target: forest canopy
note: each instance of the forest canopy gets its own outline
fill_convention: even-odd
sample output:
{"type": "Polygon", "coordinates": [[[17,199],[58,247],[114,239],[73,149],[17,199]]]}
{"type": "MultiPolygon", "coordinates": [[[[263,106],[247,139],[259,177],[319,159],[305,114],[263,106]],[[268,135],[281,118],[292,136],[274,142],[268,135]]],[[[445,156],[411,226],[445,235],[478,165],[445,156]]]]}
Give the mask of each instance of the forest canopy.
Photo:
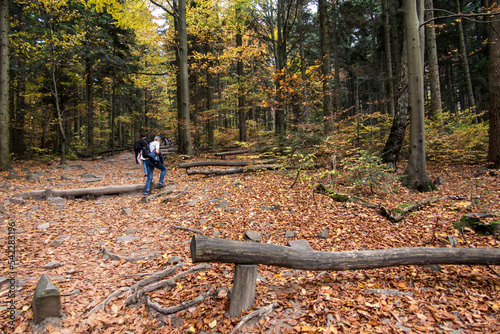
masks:
{"type": "Polygon", "coordinates": [[[483,1],[416,1],[407,8],[398,0],[314,1],[265,0],[195,1],[116,1],[112,0],[72,1],[39,0],[26,2],[1,0],[8,7],[7,28],[8,43],[2,43],[2,50],[7,50],[8,74],[1,106],[2,126],[8,125],[8,131],[1,133],[2,169],[7,169],[11,160],[37,156],[47,159],[84,157],[130,147],[140,132],[174,138],[178,144],[178,153],[192,156],[200,150],[210,150],[235,143],[262,148],[275,147],[280,154],[298,151],[328,156],[351,147],[370,151],[391,165],[409,157],[409,170],[416,150],[400,149],[416,141],[422,142],[418,155],[431,160],[447,159],[467,163],[489,163],[493,167],[499,168],[498,45],[498,3],[492,0],[485,7],[483,1]],[[410,45],[408,33],[416,34],[416,45],[410,45]],[[427,141],[413,137],[412,132],[426,137],[427,141]]]}

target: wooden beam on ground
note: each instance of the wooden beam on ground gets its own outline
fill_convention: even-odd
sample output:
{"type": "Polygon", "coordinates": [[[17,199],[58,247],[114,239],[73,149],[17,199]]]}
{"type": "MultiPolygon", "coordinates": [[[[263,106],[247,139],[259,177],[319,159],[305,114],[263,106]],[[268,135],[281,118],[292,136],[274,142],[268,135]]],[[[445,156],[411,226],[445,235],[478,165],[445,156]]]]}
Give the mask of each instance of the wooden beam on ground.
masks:
{"type": "Polygon", "coordinates": [[[257,166],[250,166],[242,168],[222,169],[187,169],[186,172],[189,175],[199,174],[206,175],[227,175],[248,172],[253,172],[261,170],[273,170],[281,168],[279,165],[261,165],[257,166]]]}
{"type": "Polygon", "coordinates": [[[410,247],[374,250],[330,252],[320,252],[316,251],[308,252],[290,247],[278,245],[244,242],[204,236],[193,235],[190,246],[192,263],[207,262],[271,265],[295,269],[318,271],[330,270],[335,271],[379,268],[406,265],[450,264],[459,265],[485,265],[500,264],[500,249],[478,248],[446,248],[410,247]]]}
{"type": "Polygon", "coordinates": [[[270,160],[258,161],[223,161],[219,160],[213,161],[202,161],[186,163],[182,163],[177,166],[180,168],[188,168],[204,166],[232,166],[230,167],[239,166],[246,166],[260,164],[272,164],[276,163],[279,159],[268,159],[270,160]]]}
{"type": "Polygon", "coordinates": [[[243,150],[234,151],[230,151],[215,153],[215,156],[220,156],[223,161],[227,155],[234,155],[248,153],[253,151],[250,149],[245,149],[243,150]]]}

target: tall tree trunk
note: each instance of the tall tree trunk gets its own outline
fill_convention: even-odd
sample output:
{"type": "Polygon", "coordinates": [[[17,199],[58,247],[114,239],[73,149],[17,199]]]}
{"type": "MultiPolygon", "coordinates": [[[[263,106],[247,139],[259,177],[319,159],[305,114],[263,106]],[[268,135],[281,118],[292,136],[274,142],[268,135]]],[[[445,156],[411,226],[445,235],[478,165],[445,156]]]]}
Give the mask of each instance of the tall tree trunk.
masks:
{"type": "Polygon", "coordinates": [[[286,59],[286,39],[284,35],[285,23],[285,0],[277,0],[277,38],[275,50],[276,50],[276,77],[275,84],[276,96],[275,117],[275,133],[280,136],[284,136],[286,131],[284,101],[281,83],[284,79],[284,75],[286,59]]]}
{"type": "Polygon", "coordinates": [[[9,45],[8,41],[9,33],[9,0],[0,0],[0,170],[6,170],[11,169],[11,165],[9,155],[9,114],[8,107],[9,85],[9,78],[8,74],[9,64],[9,45]]]}
{"type": "MultiPolygon", "coordinates": [[[[14,121],[12,135],[12,139],[13,145],[12,150],[15,155],[22,155],[26,152],[25,133],[25,123],[26,105],[25,101],[26,65],[26,55],[21,47],[18,59],[18,65],[19,67],[17,80],[16,99],[14,114],[14,121]]],[[[26,15],[24,6],[21,5],[21,14],[19,30],[20,28],[19,37],[23,38],[25,30],[26,15]]]]}
{"type": "Polygon", "coordinates": [[[394,117],[395,113],[394,90],[394,85],[392,65],[391,46],[389,15],[387,0],[382,0],[383,21],[384,33],[384,45],[385,65],[386,69],[385,74],[385,84],[387,95],[387,101],[389,114],[394,117]]]}
{"type": "MultiPolygon", "coordinates": [[[[457,24],[458,28],[460,47],[460,54],[463,68],[464,68],[467,87],[467,91],[470,111],[473,116],[474,114],[474,118],[476,125],[478,122],[476,112],[476,108],[472,85],[471,80],[468,60],[467,53],[464,36],[462,21],[463,20],[459,19],[457,24]]],[[[460,13],[461,9],[459,0],[456,0],[457,12],[460,13]]]]}
{"type": "MultiPolygon", "coordinates": [[[[215,122],[213,109],[212,90],[212,80],[210,71],[207,67],[206,74],[206,78],[207,86],[206,90],[207,108],[207,120],[206,118],[207,126],[207,143],[209,148],[212,148],[214,140],[214,122],[215,122]]],[[[209,49],[209,45],[207,43],[207,54],[209,49]]]]}
{"type": "Polygon", "coordinates": [[[306,72],[306,59],[304,45],[304,36],[302,36],[300,40],[300,56],[301,74],[301,78],[303,83],[302,92],[302,99],[303,113],[301,119],[302,123],[308,123],[310,119],[310,110],[308,96],[309,93],[308,90],[306,72]]]}
{"type": "MultiPolygon", "coordinates": [[[[488,25],[489,62],[490,103],[489,118],[490,118],[489,131],[489,142],[487,162],[491,168],[500,169],[500,21],[496,18],[490,21],[488,25]]],[[[498,1],[490,0],[489,5],[492,11],[499,12],[500,10],[500,4],[498,1]]]]}
{"type": "MultiPolygon", "coordinates": [[[[441,95],[440,80],[438,62],[436,39],[436,34],[433,20],[426,25],[425,30],[428,61],[430,88],[431,103],[430,104],[430,116],[439,121],[440,127],[442,127],[442,106],[441,95]]],[[[434,17],[433,6],[433,0],[425,0],[425,21],[429,20],[434,17]]]]}
{"type": "Polygon", "coordinates": [[[331,133],[334,129],[333,107],[331,83],[331,61],[330,50],[329,17],[327,4],[327,0],[318,0],[318,9],[320,28],[320,39],[322,63],[323,85],[323,114],[325,121],[325,134],[331,133]]]}
{"type": "Polygon", "coordinates": [[[178,103],[179,113],[179,137],[178,150],[180,154],[193,155],[193,151],[191,137],[190,110],[189,93],[189,85],[188,62],[187,58],[188,54],[187,45],[187,33],[186,10],[186,0],[178,0],[178,16],[176,17],[178,22],[178,32],[177,59],[179,68],[178,83],[178,103]]]}
{"type": "Polygon", "coordinates": [[[341,105],[340,84],[340,63],[339,54],[340,54],[339,50],[338,27],[338,14],[337,1],[333,2],[332,14],[333,22],[332,21],[333,45],[334,69],[334,76],[335,88],[334,86],[335,104],[336,112],[340,111],[342,107],[341,105]]]}
{"type": "Polygon", "coordinates": [[[414,189],[423,192],[437,189],[428,176],[426,168],[425,129],[424,106],[424,100],[423,77],[419,30],[419,24],[416,4],[412,1],[403,1],[403,5],[405,28],[406,47],[408,60],[408,81],[409,103],[410,125],[409,156],[408,165],[406,170],[407,180],[406,184],[410,189],[414,189]]]}
{"type": "Polygon", "coordinates": [[[238,23],[236,38],[236,42],[238,50],[237,70],[238,80],[238,109],[239,131],[239,140],[245,143],[247,139],[246,132],[246,123],[245,100],[244,77],[244,66],[242,58],[243,50],[243,43],[242,28],[243,24],[241,14],[241,8],[239,4],[237,4],[236,13],[237,25],[238,23]]]}
{"type": "Polygon", "coordinates": [[[94,118],[93,95],[94,90],[93,73],[93,62],[91,58],[87,57],[85,60],[86,70],[86,106],[87,128],[87,137],[86,135],[87,148],[90,152],[94,152],[94,123],[93,116],[94,118]]]}
{"type": "Polygon", "coordinates": [[[115,97],[115,75],[113,72],[112,77],[111,91],[110,112],[110,131],[111,129],[110,140],[112,153],[114,154],[115,144],[115,97]]]}

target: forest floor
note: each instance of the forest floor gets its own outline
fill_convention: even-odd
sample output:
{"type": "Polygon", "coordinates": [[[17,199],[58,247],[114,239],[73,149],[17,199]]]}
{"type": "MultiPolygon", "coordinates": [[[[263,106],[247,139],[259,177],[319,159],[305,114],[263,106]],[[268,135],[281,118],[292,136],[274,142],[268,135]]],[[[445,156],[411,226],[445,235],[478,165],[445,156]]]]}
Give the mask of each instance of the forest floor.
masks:
{"type": "MultiPolygon", "coordinates": [[[[36,284],[42,274],[46,274],[60,291],[64,317],[60,328],[49,326],[47,332],[56,333],[230,333],[241,319],[227,316],[229,304],[227,289],[231,288],[234,266],[229,264],[211,264],[210,269],[187,274],[172,287],[147,293],[151,300],[165,307],[174,306],[196,297],[213,286],[218,291],[195,305],[171,315],[160,315],[143,304],[126,306],[126,291],[102,308],[88,315],[90,310],[119,288],[130,287],[151,274],[168,268],[171,257],[180,257],[185,264],[178,272],[192,268],[189,245],[193,233],[173,226],[183,226],[202,231],[205,235],[242,241],[246,230],[258,231],[262,236],[262,242],[283,245],[293,239],[305,239],[317,251],[369,250],[401,247],[450,247],[449,236],[455,237],[460,248],[499,248],[500,241],[492,236],[483,236],[466,229],[465,238],[453,226],[465,213],[489,213],[495,216],[484,221],[500,220],[500,176],[481,171],[478,166],[428,166],[429,175],[433,180],[439,173],[444,181],[437,191],[430,193],[412,192],[396,183],[392,194],[377,192],[358,195],[371,202],[391,208],[438,194],[440,200],[410,214],[399,223],[392,223],[377,210],[353,203],[339,203],[324,195],[313,193],[311,180],[303,179],[291,188],[296,176],[293,172],[270,171],[222,176],[186,175],[184,169],[169,169],[166,179],[171,181],[168,187],[155,190],[152,194],[169,193],[173,200],[162,203],[164,197],[153,198],[149,203],[141,202],[143,191],[126,195],[69,199],[55,204],[42,200],[10,201],[17,193],[48,188],[64,189],[145,183],[143,171],[133,160],[132,153],[127,152],[95,161],[71,161],[68,168],[31,163],[13,164],[14,169],[21,178],[10,178],[11,172],[0,172],[0,211],[2,240],[7,241],[9,223],[16,227],[16,307],[15,333],[32,333],[33,310],[31,304],[36,284]],[[120,256],[157,255],[135,262],[106,259],[102,253],[103,247],[120,256]],[[24,175],[44,171],[38,179],[28,181],[24,175]],[[331,232],[326,240],[317,236],[325,228],[331,232]],[[58,262],[52,270],[43,268],[52,261],[58,262]],[[90,183],[86,172],[98,177],[90,183]],[[217,206],[224,199],[229,206],[217,206]],[[292,232],[294,237],[285,237],[286,232],[292,232]]],[[[258,269],[257,295],[253,309],[277,302],[278,307],[268,315],[242,327],[240,332],[255,333],[500,333],[500,279],[491,269],[500,272],[500,267],[443,265],[440,271],[413,265],[365,270],[350,270],[335,272],[314,272],[261,265],[258,269]]],[[[10,274],[6,241],[2,249],[0,307],[0,329],[10,333],[8,305],[11,301],[7,279],[10,274]]],[[[336,185],[338,192],[350,193],[346,186],[336,185]]],[[[154,181],[158,181],[159,173],[156,169],[154,181]]]]}

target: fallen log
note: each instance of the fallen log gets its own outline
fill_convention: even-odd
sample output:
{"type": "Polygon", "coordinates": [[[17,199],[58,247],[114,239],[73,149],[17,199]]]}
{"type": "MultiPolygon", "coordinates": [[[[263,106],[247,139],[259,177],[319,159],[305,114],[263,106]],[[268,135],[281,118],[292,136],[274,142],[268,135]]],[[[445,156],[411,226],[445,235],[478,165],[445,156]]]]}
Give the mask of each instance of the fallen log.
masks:
{"type": "Polygon", "coordinates": [[[280,245],[254,243],[222,239],[197,235],[193,235],[190,246],[192,263],[209,262],[270,265],[302,270],[319,271],[329,270],[334,271],[368,269],[406,265],[452,264],[457,265],[485,265],[500,264],[500,249],[478,248],[445,248],[409,247],[375,250],[328,252],[313,251],[311,252],[280,245]]]}
{"type": "Polygon", "coordinates": [[[272,164],[276,163],[279,159],[268,159],[270,160],[258,161],[222,161],[218,160],[214,161],[202,161],[186,163],[182,163],[177,166],[180,168],[188,168],[204,166],[246,166],[260,164],[272,164]]]}
{"type": "MultiPolygon", "coordinates": [[[[131,185],[115,185],[98,187],[86,188],[64,189],[56,189],[48,188],[44,190],[37,190],[15,194],[15,197],[20,197],[24,199],[45,199],[47,200],[53,197],[76,197],[91,196],[114,195],[128,193],[139,192],[144,191],[144,184],[135,184],[131,185]]],[[[151,183],[151,191],[157,187],[157,183],[151,183]]]]}
{"type": "Polygon", "coordinates": [[[251,166],[243,168],[223,169],[207,169],[209,170],[201,169],[187,169],[186,172],[189,175],[199,174],[206,175],[227,175],[248,172],[253,172],[262,170],[266,169],[267,170],[274,170],[282,167],[278,165],[260,165],[258,166],[251,166]]]}

